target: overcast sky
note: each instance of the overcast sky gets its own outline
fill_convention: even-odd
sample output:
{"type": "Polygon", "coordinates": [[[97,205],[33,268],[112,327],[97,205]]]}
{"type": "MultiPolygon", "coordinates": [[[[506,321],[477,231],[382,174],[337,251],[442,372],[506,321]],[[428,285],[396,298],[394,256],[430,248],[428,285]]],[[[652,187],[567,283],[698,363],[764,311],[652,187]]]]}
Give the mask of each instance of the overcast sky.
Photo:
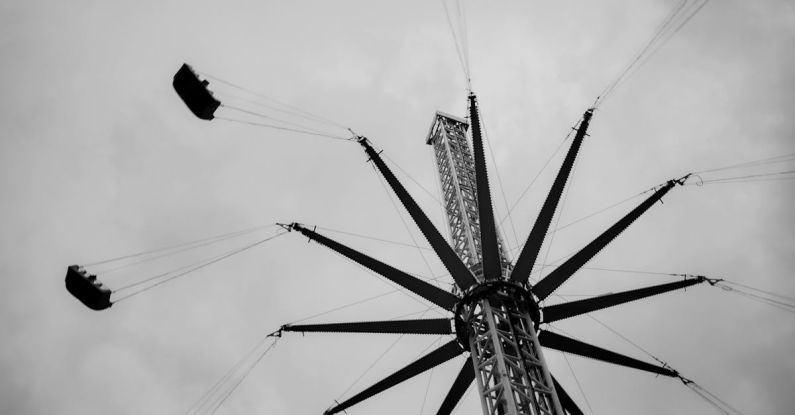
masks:
{"type": "MultiPolygon", "coordinates": [[[[63,289],[66,265],[94,261],[269,223],[293,221],[426,246],[413,224],[410,235],[360,147],[353,143],[194,117],[174,93],[170,79],[182,63],[336,121],[368,136],[380,150],[426,188],[437,193],[436,173],[425,137],[435,110],[464,116],[466,86],[440,1],[135,1],[125,2],[32,0],[0,3],[0,192],[0,261],[3,271],[0,293],[0,414],[182,414],[261,338],[281,325],[392,289],[390,285],[294,232],[99,312],[86,309],[63,289]]],[[[560,215],[561,225],[685,173],[795,152],[792,115],[795,105],[795,3],[786,0],[744,1],[712,1],[596,112],[560,215]]],[[[465,2],[473,87],[478,95],[493,156],[491,173],[496,214],[501,218],[552,154],[575,121],[634,54],[676,2],[672,0],[465,2]],[[495,161],[503,187],[497,187],[495,161]]],[[[792,314],[701,284],[691,289],[595,313],[597,318],[748,415],[795,413],[795,326],[792,314]]],[[[703,274],[795,296],[795,180],[678,187],[590,263],[595,267],[703,274]]],[[[412,361],[439,338],[406,336],[355,382],[397,337],[389,335],[287,335],[280,341],[218,412],[226,414],[316,414],[412,361]]],[[[548,351],[551,370],[587,414],[711,414],[712,408],[678,381],[575,357],[548,351]]],[[[462,357],[349,410],[349,414],[435,413],[460,366],[462,357]]],[[[428,277],[442,275],[443,266],[424,250],[428,266],[417,250],[329,232],[337,239],[408,271],[428,277]]],[[[503,235],[510,247],[525,239],[563,156],[559,152],[504,224],[503,235]]],[[[669,281],[675,278],[584,270],[558,291],[565,295],[592,295],[669,281]]],[[[426,302],[399,293],[310,320],[320,322],[390,318],[427,309],[426,302]]],[[[557,233],[547,256],[551,260],[579,248],[639,202],[639,198],[557,233]]],[[[556,325],[581,339],[645,360],[651,359],[586,316],[556,325]]],[[[147,268],[111,274],[106,281],[112,288],[184,264],[175,259],[147,268]]],[[[441,208],[417,184],[398,174],[441,230],[445,230],[441,208]]],[[[480,414],[479,398],[470,390],[456,414],[480,414]]],[[[748,169],[715,173],[712,178],[757,173],[748,169]]],[[[210,80],[219,97],[231,88],[210,80]]],[[[792,162],[768,169],[792,170],[792,162]]]]}

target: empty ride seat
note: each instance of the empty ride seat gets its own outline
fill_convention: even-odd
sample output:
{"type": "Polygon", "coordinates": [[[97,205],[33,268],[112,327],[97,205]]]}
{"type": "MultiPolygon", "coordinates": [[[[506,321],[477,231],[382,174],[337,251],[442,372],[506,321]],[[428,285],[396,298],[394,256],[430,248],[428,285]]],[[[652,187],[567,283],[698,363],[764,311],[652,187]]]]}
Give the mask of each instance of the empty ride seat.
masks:
{"type": "Polygon", "coordinates": [[[173,87],[182,100],[183,100],[194,115],[201,119],[210,120],[214,119],[214,113],[221,103],[213,97],[212,93],[207,89],[208,81],[201,81],[189,65],[183,64],[174,76],[173,83],[173,87]]]}
{"type": "Polygon", "coordinates": [[[86,271],[78,265],[72,265],[68,267],[65,282],[67,290],[75,297],[88,307],[94,310],[101,310],[109,308],[112,304],[110,300],[111,290],[103,285],[100,281],[97,280],[95,275],[87,275],[86,271]]]}

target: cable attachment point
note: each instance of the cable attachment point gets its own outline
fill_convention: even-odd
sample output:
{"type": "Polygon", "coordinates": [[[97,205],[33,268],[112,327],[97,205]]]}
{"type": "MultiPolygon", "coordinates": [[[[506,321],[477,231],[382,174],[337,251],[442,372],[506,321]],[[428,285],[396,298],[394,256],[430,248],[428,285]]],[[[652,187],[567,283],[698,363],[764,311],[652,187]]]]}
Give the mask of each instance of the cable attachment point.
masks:
{"type": "Polygon", "coordinates": [[[683,186],[688,178],[694,173],[689,173],[679,179],[672,180],[675,182],[675,183],[681,185],[679,186],[683,186]]]}
{"type": "Polygon", "coordinates": [[[295,224],[296,223],[285,224],[281,223],[277,223],[275,224],[288,232],[292,231],[295,224]]]}
{"type": "Polygon", "coordinates": [[[685,274],[671,274],[673,275],[682,277],[686,279],[689,278],[698,280],[700,282],[706,282],[713,286],[719,283],[724,281],[724,279],[718,278],[709,278],[703,275],[685,274]]]}

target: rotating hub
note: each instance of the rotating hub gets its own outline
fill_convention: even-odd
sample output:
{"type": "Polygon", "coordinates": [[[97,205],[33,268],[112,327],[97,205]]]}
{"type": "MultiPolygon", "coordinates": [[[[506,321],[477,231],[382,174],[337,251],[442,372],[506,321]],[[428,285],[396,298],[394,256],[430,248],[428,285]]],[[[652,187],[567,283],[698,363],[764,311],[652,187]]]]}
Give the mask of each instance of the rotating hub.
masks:
{"type": "Polygon", "coordinates": [[[537,329],[541,316],[537,302],[530,291],[518,283],[502,280],[489,281],[478,284],[469,289],[457,304],[453,310],[455,314],[454,323],[457,340],[465,349],[469,349],[469,340],[472,327],[472,318],[478,312],[483,300],[488,300],[492,307],[498,307],[505,308],[514,313],[522,315],[528,315],[537,329]]]}

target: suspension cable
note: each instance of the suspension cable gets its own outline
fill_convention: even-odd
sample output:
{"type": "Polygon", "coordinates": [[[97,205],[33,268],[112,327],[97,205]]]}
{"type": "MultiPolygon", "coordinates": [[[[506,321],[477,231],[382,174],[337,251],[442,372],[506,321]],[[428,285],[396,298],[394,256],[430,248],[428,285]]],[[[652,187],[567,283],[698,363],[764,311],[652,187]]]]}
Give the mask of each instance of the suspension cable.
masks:
{"type": "Polygon", "coordinates": [[[380,242],[401,246],[421,249],[424,250],[432,250],[432,248],[424,246],[417,245],[385,239],[366,235],[344,231],[320,226],[317,227],[317,228],[325,231],[347,235],[380,242]]]}
{"type": "Polygon", "coordinates": [[[191,273],[242,252],[264,243],[287,233],[287,231],[283,231],[273,236],[266,238],[236,249],[228,251],[211,259],[201,261],[164,273],[132,283],[114,290],[113,292],[118,292],[153,281],[160,279],[160,280],[152,284],[132,293],[123,296],[115,300],[114,303],[117,303],[149,290],[172,280],[191,273]]]}
{"type": "Polygon", "coordinates": [[[459,40],[454,27],[449,9],[445,0],[440,0],[443,6],[449,29],[453,38],[454,43],[459,62],[466,80],[467,87],[467,91],[471,91],[471,80],[468,63],[468,52],[461,52],[464,45],[459,43],[459,40]]]}
{"type": "Polygon", "coordinates": [[[676,4],[655,31],[651,37],[646,43],[634,56],[619,74],[602,90],[593,107],[598,108],[612,93],[653,56],[677,33],[707,4],[709,0],[682,0],[676,4]]]}
{"type": "Polygon", "coordinates": [[[251,371],[268,352],[274,348],[278,340],[281,336],[281,328],[267,335],[261,340],[242,358],[228,371],[185,412],[185,414],[196,414],[205,413],[214,414],[217,410],[248,375],[251,371]],[[226,384],[244,365],[255,353],[259,349],[271,338],[273,339],[272,343],[260,353],[256,359],[250,364],[246,368],[241,377],[232,384],[226,384]],[[225,392],[220,391],[226,387],[225,392]]]}
{"type": "MultiPolygon", "coordinates": [[[[539,271],[540,276],[543,272],[546,266],[549,255],[551,251],[552,246],[566,203],[569,193],[572,187],[571,184],[565,188],[563,196],[559,206],[556,213],[557,217],[555,221],[555,226],[550,235],[543,263],[539,271]]],[[[576,171],[577,165],[576,159],[572,167],[570,176],[573,176],[576,171]]],[[[574,253],[570,254],[573,255],[574,253]]]]}
{"type": "Polygon", "coordinates": [[[703,399],[712,405],[717,410],[726,415],[742,415],[744,414],[726,402],[693,381],[680,375],[679,378],[688,388],[692,390],[703,399]]]}
{"type": "Polygon", "coordinates": [[[536,174],[530,182],[524,189],[520,195],[514,203],[510,208],[506,214],[499,222],[501,225],[509,216],[543,172],[562,148],[563,146],[570,137],[575,130],[580,121],[578,120],[576,124],[570,129],[568,133],[560,143],[556,149],[549,157],[541,168],[536,174]]]}
{"type": "Polygon", "coordinates": [[[293,105],[289,104],[252,90],[222,79],[202,71],[196,71],[204,76],[237,89],[255,96],[275,103],[293,111],[297,115],[309,119],[329,124],[341,128],[345,130],[349,130],[349,128],[339,123],[329,119],[302,109],[293,105]]]}
{"type": "MultiPolygon", "coordinates": [[[[486,125],[485,120],[481,120],[483,127],[484,136],[494,168],[502,198],[506,209],[508,209],[508,202],[501,176],[499,172],[498,165],[491,142],[486,125]]],[[[509,211],[506,215],[512,230],[515,243],[519,245],[518,237],[515,225],[512,217],[509,211]]],[[[502,222],[497,224],[502,232],[502,222]]],[[[505,254],[508,255],[507,249],[505,254]]]]}
{"type": "Polygon", "coordinates": [[[570,226],[600,214],[613,208],[619,206],[636,198],[644,194],[654,190],[654,187],[644,191],[633,195],[627,198],[621,200],[617,202],[579,218],[564,225],[556,229],[555,232],[560,231],[570,226]]]}
{"type": "Polygon", "coordinates": [[[258,112],[242,108],[234,105],[224,104],[219,105],[224,108],[267,120],[287,125],[303,131],[310,132],[320,135],[331,135],[336,137],[335,135],[310,127],[304,124],[286,120],[258,112]]]}
{"type": "Polygon", "coordinates": [[[424,191],[428,195],[436,202],[443,207],[443,203],[430,191],[412,176],[395,161],[388,156],[389,155],[384,154],[383,158],[388,161],[392,164],[407,177],[424,191]]]}
{"type": "Polygon", "coordinates": [[[300,129],[285,127],[273,124],[269,124],[232,118],[221,116],[215,116],[215,119],[218,119],[230,122],[273,129],[294,132],[308,135],[317,136],[340,140],[347,141],[352,141],[354,138],[348,137],[349,138],[328,134],[315,132],[315,131],[300,129]]]}
{"type": "Polygon", "coordinates": [[[595,414],[592,407],[590,402],[585,393],[569,359],[566,352],[561,352],[568,366],[571,373],[574,378],[580,393],[584,399],[592,415],[595,414]]]}
{"type": "Polygon", "coordinates": [[[276,226],[274,223],[269,225],[261,225],[241,230],[203,238],[191,241],[144,251],[139,252],[84,264],[85,267],[100,265],[119,261],[170,250],[181,248],[187,246],[230,237],[234,237],[239,235],[256,231],[262,229],[276,226]]]}
{"type": "MultiPolygon", "coordinates": [[[[419,415],[423,415],[424,410],[427,400],[430,387],[434,372],[437,366],[433,366],[429,371],[428,380],[420,409],[419,415]]],[[[440,335],[436,344],[436,348],[440,346],[443,339],[440,335]]]]}
{"type": "MultiPolygon", "coordinates": [[[[290,325],[299,323],[345,309],[368,302],[393,294],[401,292],[401,290],[394,287],[393,289],[359,300],[348,303],[310,315],[288,323],[290,325]]],[[[448,275],[443,275],[432,278],[423,280],[427,282],[435,281],[448,275]]],[[[403,317],[419,313],[414,312],[403,316],[403,317]]]]}
{"type": "MultiPolygon", "coordinates": [[[[366,368],[338,397],[338,400],[341,400],[346,394],[350,392],[356,384],[380,362],[406,335],[405,333],[402,333],[366,368]]],[[[429,306],[422,314],[420,318],[424,317],[425,314],[433,308],[429,306]]]]}
{"type": "MultiPolygon", "coordinates": [[[[693,381],[685,377],[678,371],[637,344],[604,323],[589,314],[586,314],[592,319],[628,343],[659,363],[665,368],[672,370],[683,384],[692,390],[718,410],[727,415],[742,415],[742,412],[733,407],[726,402],[693,381]]],[[[549,324],[547,325],[570,336],[575,339],[577,338],[559,328],[549,324]]]]}
{"type": "Polygon", "coordinates": [[[186,246],[176,249],[168,250],[161,254],[131,262],[110,268],[96,271],[97,275],[107,275],[123,269],[126,269],[140,264],[154,261],[158,259],[175,255],[179,253],[185,252],[232,239],[241,236],[247,235],[255,232],[261,229],[272,227],[276,225],[270,225],[265,227],[261,227],[253,230],[240,231],[235,233],[231,233],[217,238],[204,240],[200,243],[186,246]]]}
{"type": "Polygon", "coordinates": [[[471,82],[471,69],[468,37],[467,22],[464,2],[461,0],[457,0],[456,4],[458,9],[459,15],[458,21],[459,21],[460,30],[462,41],[462,47],[465,65],[466,65],[468,77],[467,82],[468,90],[472,91],[471,82]]]}
{"type": "Polygon", "coordinates": [[[411,231],[409,226],[397,204],[394,199],[385,182],[373,164],[370,165],[383,189],[386,193],[396,213],[400,219],[405,229],[415,246],[417,246],[417,250],[421,257],[429,272],[432,277],[434,273],[422,250],[420,249],[415,237],[411,231]]]}
{"type": "Polygon", "coordinates": [[[790,154],[776,156],[755,160],[714,168],[694,172],[694,174],[701,174],[719,171],[741,168],[748,167],[755,167],[763,165],[773,164],[795,160],[795,152],[790,154]]]}
{"type": "Polygon", "coordinates": [[[787,171],[753,174],[727,177],[715,179],[708,179],[706,180],[702,179],[697,182],[686,183],[689,185],[695,185],[699,186],[707,184],[736,183],[767,181],[789,180],[795,178],[795,170],[787,170],[787,171]],[[779,177],[781,176],[788,176],[786,177],[779,177]]]}

